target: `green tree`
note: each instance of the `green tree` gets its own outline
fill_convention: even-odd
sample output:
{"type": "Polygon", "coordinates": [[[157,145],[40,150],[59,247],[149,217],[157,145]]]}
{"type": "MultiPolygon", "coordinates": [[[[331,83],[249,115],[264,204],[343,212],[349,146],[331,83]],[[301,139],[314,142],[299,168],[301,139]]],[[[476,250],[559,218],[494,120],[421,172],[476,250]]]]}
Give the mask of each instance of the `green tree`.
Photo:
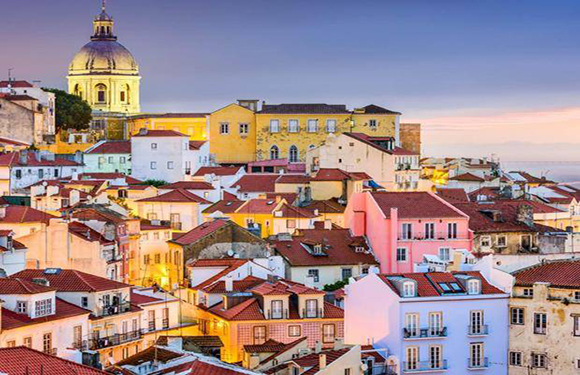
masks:
{"type": "Polygon", "coordinates": [[[56,109],[56,130],[67,129],[80,130],[87,129],[92,118],[92,110],[90,106],[87,102],[76,95],[70,94],[62,90],[50,88],[43,88],[44,91],[55,93],[56,109]]]}

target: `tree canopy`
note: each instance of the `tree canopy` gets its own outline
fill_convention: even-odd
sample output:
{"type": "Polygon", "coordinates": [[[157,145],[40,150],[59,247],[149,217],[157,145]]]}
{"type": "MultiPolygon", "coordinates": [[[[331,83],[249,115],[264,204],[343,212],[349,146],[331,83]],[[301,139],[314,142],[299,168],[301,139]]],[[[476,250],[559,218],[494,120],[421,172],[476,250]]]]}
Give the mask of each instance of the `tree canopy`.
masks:
{"type": "Polygon", "coordinates": [[[70,94],[62,90],[50,88],[43,88],[44,91],[55,93],[56,109],[56,130],[59,131],[63,129],[83,130],[88,128],[91,120],[92,120],[92,110],[90,106],[87,102],[76,95],[70,94]]]}

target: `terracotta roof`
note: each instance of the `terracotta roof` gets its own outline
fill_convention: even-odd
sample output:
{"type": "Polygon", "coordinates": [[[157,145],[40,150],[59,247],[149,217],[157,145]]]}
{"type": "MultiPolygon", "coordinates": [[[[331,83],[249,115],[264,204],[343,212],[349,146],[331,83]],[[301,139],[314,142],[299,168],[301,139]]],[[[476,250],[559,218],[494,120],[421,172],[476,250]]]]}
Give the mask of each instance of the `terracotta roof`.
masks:
{"type": "Polygon", "coordinates": [[[519,270],[513,273],[516,282],[515,286],[532,286],[537,282],[550,283],[551,287],[570,288],[580,288],[580,261],[576,260],[557,260],[536,265],[519,270]]]}
{"type": "Polygon", "coordinates": [[[33,88],[34,86],[30,83],[28,81],[22,80],[13,80],[9,81],[3,80],[1,81],[0,82],[0,88],[7,88],[9,84],[13,88],[33,88]]]}
{"type": "Polygon", "coordinates": [[[0,349],[0,372],[12,375],[22,375],[26,374],[33,375],[45,374],[76,375],[105,375],[109,373],[94,368],[83,365],[22,346],[11,348],[4,348],[0,349]]]}
{"type": "Polygon", "coordinates": [[[151,346],[125,359],[115,363],[115,366],[138,366],[145,363],[150,362],[158,361],[162,363],[165,363],[171,360],[182,357],[183,355],[182,353],[178,353],[162,347],[151,346]]]}
{"type": "Polygon", "coordinates": [[[186,137],[188,136],[177,131],[171,130],[153,130],[147,129],[145,133],[141,135],[140,131],[132,135],[132,137],[186,137]]]}
{"type": "Polygon", "coordinates": [[[302,342],[308,339],[307,335],[300,338],[287,344],[284,344],[282,348],[260,362],[260,364],[263,364],[268,362],[278,357],[289,350],[295,347],[302,342]]]}
{"type": "Polygon", "coordinates": [[[86,152],[88,154],[131,154],[131,141],[106,141],[86,152]]]}
{"type": "Polygon", "coordinates": [[[0,144],[6,145],[23,146],[27,147],[31,145],[30,144],[19,141],[6,138],[2,137],[0,137],[0,144]]]}
{"type": "Polygon", "coordinates": [[[42,211],[37,210],[27,206],[18,206],[10,205],[5,207],[5,213],[4,217],[0,217],[0,223],[28,223],[39,222],[48,223],[49,220],[57,217],[42,211]]]}
{"type": "Polygon", "coordinates": [[[231,186],[234,187],[239,186],[239,192],[275,192],[275,182],[280,175],[278,174],[246,174],[231,186]]]}
{"type": "Polygon", "coordinates": [[[138,202],[170,202],[187,203],[191,203],[210,204],[210,202],[182,188],[178,188],[166,193],[153,197],[146,198],[135,201],[138,202]]]}
{"type": "Polygon", "coordinates": [[[189,149],[192,150],[198,150],[208,141],[189,141],[189,149]]]}
{"type": "Polygon", "coordinates": [[[144,113],[128,117],[132,120],[135,119],[160,118],[205,118],[210,113],[144,113]]]}
{"type": "Polygon", "coordinates": [[[60,292],[94,292],[112,290],[131,287],[131,285],[122,283],[102,277],[75,270],[67,269],[63,269],[55,273],[47,273],[42,269],[25,269],[11,276],[13,278],[20,278],[31,281],[36,278],[43,278],[48,280],[50,286],[56,289],[60,292]]]}
{"type": "Polygon", "coordinates": [[[280,104],[276,105],[272,104],[263,104],[261,109],[257,114],[329,114],[347,114],[351,113],[347,110],[345,105],[335,104],[311,103],[313,104],[280,104]]]}
{"type": "Polygon", "coordinates": [[[158,189],[179,189],[179,188],[187,190],[215,190],[212,184],[204,181],[180,181],[169,184],[158,187],[158,189]]]}
{"type": "Polygon", "coordinates": [[[370,193],[386,217],[390,217],[390,208],[398,208],[398,217],[406,219],[413,218],[447,218],[451,217],[460,218],[464,216],[442,199],[432,194],[425,192],[374,192],[370,193]]]}
{"type": "Polygon", "coordinates": [[[245,264],[250,260],[246,259],[195,259],[187,262],[187,267],[194,268],[201,268],[222,267],[223,269],[215,275],[200,283],[196,285],[190,286],[194,289],[201,289],[224,277],[233,271],[245,264]]]}
{"type": "Polygon", "coordinates": [[[214,174],[217,176],[232,176],[236,174],[242,167],[228,166],[221,166],[219,167],[202,167],[195,172],[194,176],[203,176],[207,174],[214,174]]]}
{"type": "Polygon", "coordinates": [[[56,309],[54,314],[32,319],[27,314],[19,314],[6,308],[2,308],[1,321],[3,331],[4,330],[8,330],[36,324],[39,324],[68,318],[85,314],[89,315],[91,312],[59,298],[55,298],[56,309]]]}
{"type": "Polygon", "coordinates": [[[156,344],[158,345],[167,346],[168,342],[168,338],[182,338],[184,350],[188,350],[187,348],[191,346],[200,348],[209,347],[223,347],[224,345],[219,336],[208,335],[200,336],[165,336],[161,336],[157,339],[156,344]]]}
{"type": "Polygon", "coordinates": [[[279,184],[307,184],[311,181],[311,177],[307,175],[291,174],[283,174],[278,177],[275,182],[279,184]]]}
{"type": "Polygon", "coordinates": [[[336,199],[330,199],[328,200],[315,200],[311,201],[309,205],[301,208],[313,211],[317,209],[319,214],[341,214],[345,212],[346,207],[338,202],[336,199]]]}
{"type": "Polygon", "coordinates": [[[401,115],[401,113],[400,112],[392,111],[382,107],[372,104],[371,104],[354,111],[355,114],[362,109],[363,111],[364,109],[364,114],[384,114],[397,115],[401,115]]]}
{"type": "Polygon", "coordinates": [[[468,194],[470,201],[477,201],[477,197],[481,195],[485,195],[487,198],[492,200],[497,199],[500,197],[500,191],[499,187],[482,187],[478,189],[473,191],[468,194]]]}
{"type": "Polygon", "coordinates": [[[450,203],[454,203],[469,202],[469,198],[464,189],[460,188],[442,188],[438,187],[436,190],[436,194],[443,199],[450,203]]]}
{"type": "Polygon", "coordinates": [[[81,166],[83,165],[70,160],[59,158],[55,158],[55,160],[47,160],[43,158],[37,160],[34,152],[26,151],[17,151],[0,155],[0,166],[8,166],[12,167],[19,166],[81,166]],[[26,163],[22,164],[20,161],[20,156],[22,152],[26,152],[26,163]]]}
{"type": "Polygon", "coordinates": [[[486,181],[482,178],[478,176],[468,172],[452,177],[449,178],[450,181],[459,181],[478,182],[482,182],[486,181]]]}
{"type": "Polygon", "coordinates": [[[286,200],[287,204],[293,205],[296,201],[298,197],[298,193],[284,193],[270,192],[266,192],[265,195],[266,199],[273,199],[275,200],[279,198],[282,199],[286,200]]]}
{"type": "Polygon", "coordinates": [[[80,205],[76,207],[72,212],[72,217],[77,219],[81,221],[94,220],[100,221],[111,222],[117,224],[121,224],[125,223],[130,220],[137,220],[137,219],[126,217],[117,212],[100,205],[95,205],[80,205]]]}
{"type": "Polygon", "coordinates": [[[315,176],[310,181],[333,181],[356,180],[371,180],[372,178],[363,172],[346,172],[337,168],[322,168],[317,171],[315,176]]]}
{"type": "Polygon", "coordinates": [[[140,223],[140,227],[141,231],[162,230],[164,230],[171,229],[171,225],[167,224],[160,224],[162,223],[157,224],[153,224],[151,221],[142,219],[140,223]]]}
{"type": "Polygon", "coordinates": [[[229,194],[227,199],[224,192],[224,199],[220,200],[203,210],[203,213],[210,214],[218,211],[224,213],[224,214],[233,213],[241,206],[246,202],[241,200],[240,200],[233,196],[229,194]]]}
{"type": "Polygon", "coordinates": [[[361,142],[382,152],[393,155],[419,155],[416,153],[403,149],[403,148],[394,146],[395,144],[395,139],[392,137],[375,137],[362,133],[354,133],[348,132],[343,134],[349,137],[357,140],[361,142]],[[385,147],[389,141],[394,147],[391,149],[385,147]]]}
{"type": "Polygon", "coordinates": [[[201,239],[213,233],[217,230],[224,227],[229,225],[231,223],[226,220],[217,219],[219,220],[215,220],[203,223],[188,232],[184,233],[171,241],[181,245],[189,245],[196,242],[201,239]]]}
{"type": "Polygon", "coordinates": [[[8,295],[21,294],[34,294],[50,292],[57,290],[54,288],[38,284],[31,281],[26,280],[18,278],[0,278],[0,294],[8,295]]]}
{"type": "MultiPolygon", "coordinates": [[[[504,292],[492,285],[477,271],[468,271],[464,272],[431,272],[417,273],[395,274],[379,274],[378,277],[396,293],[400,293],[392,280],[395,278],[403,278],[415,280],[417,284],[417,297],[452,296],[454,293],[444,293],[444,291],[439,285],[439,283],[456,283],[461,286],[461,284],[456,276],[464,275],[479,279],[481,282],[481,294],[504,294],[504,292]]],[[[462,286],[463,293],[459,293],[454,295],[466,295],[462,286]]]]}
{"type": "Polygon", "coordinates": [[[243,350],[247,353],[264,353],[277,352],[283,349],[287,345],[272,339],[268,339],[267,341],[262,344],[248,345],[243,345],[243,350]]]}
{"type": "MultiPolygon", "coordinates": [[[[344,349],[322,351],[318,353],[313,353],[297,358],[291,360],[291,362],[295,363],[302,368],[307,370],[299,375],[312,375],[317,374],[320,370],[319,366],[320,362],[320,354],[324,354],[326,357],[326,365],[328,366],[349,352],[352,348],[342,348],[344,349]]],[[[279,365],[265,371],[266,374],[272,374],[284,369],[289,365],[285,363],[280,365],[279,365]]]]}
{"type": "Polygon", "coordinates": [[[230,364],[222,362],[201,360],[201,359],[194,360],[196,361],[184,363],[155,372],[150,373],[150,375],[176,374],[183,375],[243,375],[254,374],[258,375],[259,373],[250,371],[250,370],[230,364]]]}
{"type": "Polygon", "coordinates": [[[78,178],[83,181],[88,180],[114,180],[124,178],[127,184],[139,184],[144,182],[125,174],[117,172],[86,172],[81,174],[80,174],[78,178]]]}
{"type": "Polygon", "coordinates": [[[271,199],[255,198],[247,201],[235,211],[237,213],[254,214],[271,214],[282,201],[277,202],[275,199],[271,199]]]}
{"type": "Polygon", "coordinates": [[[113,245],[115,242],[112,240],[107,240],[102,234],[98,232],[86,225],[82,223],[77,221],[69,222],[68,228],[68,232],[84,240],[92,242],[98,242],[102,245],[113,245]]]}
{"type": "Polygon", "coordinates": [[[241,280],[236,280],[232,281],[232,290],[227,292],[224,280],[218,280],[206,286],[202,289],[205,293],[212,294],[221,294],[229,292],[245,292],[250,289],[264,282],[265,280],[250,275],[241,280]]]}
{"type": "Polygon", "coordinates": [[[371,253],[360,252],[356,252],[356,247],[361,247],[367,252],[368,247],[363,239],[359,237],[353,237],[348,229],[335,229],[330,230],[326,229],[312,229],[298,230],[299,234],[292,236],[292,241],[280,240],[271,240],[270,242],[277,252],[287,260],[292,267],[304,266],[348,265],[356,265],[361,264],[374,265],[379,264],[371,253]],[[322,244],[323,255],[318,255],[313,252],[313,247],[317,244],[322,244]]]}
{"type": "Polygon", "coordinates": [[[553,181],[551,181],[545,178],[546,177],[539,178],[532,175],[527,172],[523,171],[510,171],[509,173],[511,174],[516,173],[524,179],[529,183],[536,183],[540,184],[549,183],[553,183],[553,181]]]}
{"type": "Polygon", "coordinates": [[[313,211],[298,207],[292,206],[288,204],[283,204],[280,208],[274,211],[274,218],[294,218],[298,219],[303,218],[315,218],[319,216],[314,214],[313,211]]]}
{"type": "Polygon", "coordinates": [[[18,160],[18,154],[15,152],[9,152],[11,153],[0,154],[0,166],[11,166],[15,165],[18,160]]]}

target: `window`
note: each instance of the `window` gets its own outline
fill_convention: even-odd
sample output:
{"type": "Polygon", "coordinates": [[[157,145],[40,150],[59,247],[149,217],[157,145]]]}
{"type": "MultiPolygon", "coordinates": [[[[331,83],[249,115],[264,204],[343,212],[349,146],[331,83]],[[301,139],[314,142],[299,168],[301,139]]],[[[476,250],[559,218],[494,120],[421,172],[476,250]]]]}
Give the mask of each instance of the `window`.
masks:
{"type": "Polygon", "coordinates": [[[509,365],[512,366],[522,366],[522,353],[520,352],[509,351],[509,365]]]}
{"type": "Polygon", "coordinates": [[[377,121],[376,119],[373,119],[369,120],[369,126],[372,130],[376,130],[377,126],[377,121]]]}
{"type": "Polygon", "coordinates": [[[52,354],[52,348],[53,350],[52,341],[52,333],[45,333],[43,336],[43,349],[44,353],[52,354]]]}
{"type": "Polygon", "coordinates": [[[322,328],[323,328],[323,343],[334,343],[335,339],[335,325],[333,324],[324,324],[322,328]]]}
{"type": "Polygon", "coordinates": [[[326,130],[328,133],[332,133],[336,132],[336,128],[337,122],[335,119],[328,119],[326,122],[326,130]]]}
{"type": "Polygon", "coordinates": [[[85,308],[88,307],[88,297],[84,296],[82,297],[81,298],[81,307],[85,308]]]}
{"type": "Polygon", "coordinates": [[[425,223],[425,233],[424,238],[427,239],[434,239],[435,237],[435,224],[433,223],[425,223]]]}
{"type": "Polygon", "coordinates": [[[532,239],[531,235],[521,235],[520,240],[520,245],[522,249],[526,250],[530,250],[532,246],[532,239]]]}
{"type": "Polygon", "coordinates": [[[100,103],[105,103],[106,101],[106,86],[101,84],[96,86],[97,92],[97,102],[100,103]]]}
{"type": "Polygon", "coordinates": [[[408,313],[406,314],[405,315],[405,336],[408,337],[414,337],[418,336],[419,332],[419,314],[413,313],[408,313]]]}
{"type": "Polygon", "coordinates": [[[573,335],[576,336],[580,336],[580,316],[576,315],[574,315],[573,318],[573,335]]]}
{"type": "Polygon", "coordinates": [[[403,297],[415,297],[415,283],[411,281],[407,281],[403,283],[403,297]]]}
{"type": "Polygon", "coordinates": [[[546,334],[547,328],[547,314],[545,313],[534,313],[534,334],[542,334],[542,335],[546,334]]]}
{"type": "Polygon", "coordinates": [[[266,340],[266,327],[264,326],[256,326],[254,327],[253,328],[253,337],[254,345],[258,345],[263,344],[266,340]]]}
{"type": "Polygon", "coordinates": [[[35,304],[35,317],[39,317],[52,314],[52,299],[43,299],[45,300],[36,301],[35,304]]]}
{"type": "Polygon", "coordinates": [[[290,119],[288,123],[288,132],[292,133],[296,133],[299,132],[299,120],[295,119],[290,119]]]}
{"type": "Polygon", "coordinates": [[[574,301],[578,302],[579,300],[580,302],[580,291],[575,291],[573,297],[574,301]]]}
{"type": "Polygon", "coordinates": [[[351,369],[349,368],[345,368],[344,371],[344,375],[351,375],[351,369]]]}
{"type": "Polygon", "coordinates": [[[545,354],[533,353],[532,356],[532,367],[535,368],[546,368],[547,366],[547,357],[545,354]]]}
{"type": "Polygon", "coordinates": [[[275,300],[271,301],[271,318],[274,319],[282,319],[283,317],[283,301],[281,300],[275,300]]]}
{"type": "Polygon", "coordinates": [[[300,337],[301,335],[301,326],[299,325],[292,325],[288,326],[288,336],[291,337],[300,337]]]}
{"type": "Polygon", "coordinates": [[[275,145],[273,145],[270,149],[270,159],[279,159],[279,148],[275,145]]]}
{"type": "Polygon", "coordinates": [[[172,170],[170,169],[174,169],[174,162],[172,161],[168,161],[167,164],[167,169],[172,170]]]}
{"type": "Polygon", "coordinates": [[[162,311],[162,325],[164,329],[170,328],[169,327],[169,308],[163,308],[162,311]]]}
{"type": "Polygon", "coordinates": [[[447,228],[447,237],[450,239],[456,239],[457,237],[457,223],[448,223],[447,228]]]}
{"type": "Polygon", "coordinates": [[[397,254],[396,252],[397,262],[406,262],[408,258],[407,257],[407,248],[397,248],[397,254]]]}
{"type": "Polygon", "coordinates": [[[156,327],[156,323],[155,310],[149,310],[148,313],[148,330],[151,331],[155,331],[156,327]]]}
{"type": "Polygon", "coordinates": [[[484,348],[483,343],[471,343],[470,346],[470,350],[469,367],[483,367],[484,365],[484,348]]]}
{"type": "Polygon", "coordinates": [[[151,148],[152,150],[156,150],[157,148],[157,143],[151,143],[151,148]]]}
{"type": "Polygon", "coordinates": [[[313,277],[313,281],[316,283],[319,282],[319,270],[317,269],[309,269],[308,271],[308,275],[309,277],[313,277]]]}
{"type": "Polygon", "coordinates": [[[287,219],[287,227],[288,229],[292,229],[296,228],[296,220],[294,219],[287,219]]]}
{"type": "Polygon", "coordinates": [[[151,170],[155,170],[157,167],[157,163],[155,161],[151,161],[153,162],[150,162],[150,168],[151,170]]]}
{"type": "Polygon", "coordinates": [[[80,344],[82,341],[82,326],[80,325],[73,327],[73,343],[80,344]]]}
{"type": "Polygon", "coordinates": [[[11,348],[16,346],[16,341],[14,340],[10,340],[12,341],[7,341],[6,343],[6,347],[11,348]]]}
{"type": "Polygon", "coordinates": [[[30,336],[26,336],[28,337],[24,337],[23,342],[23,344],[25,347],[32,348],[32,337],[30,336]]]}
{"type": "Polygon", "coordinates": [[[476,279],[471,279],[467,281],[467,284],[468,294],[480,294],[480,280],[476,279]]]}
{"type": "Polygon", "coordinates": [[[469,334],[472,335],[480,335],[485,333],[484,320],[484,315],[482,310],[478,310],[474,311],[470,311],[470,319],[469,334]]]}
{"type": "Polygon", "coordinates": [[[22,177],[22,170],[18,169],[15,172],[16,179],[21,179],[22,177]]]}
{"type": "Polygon", "coordinates": [[[450,248],[439,248],[438,252],[439,258],[443,261],[450,261],[451,258],[450,251],[451,253],[450,248]]]}
{"type": "Polygon", "coordinates": [[[229,123],[225,122],[224,123],[220,123],[220,134],[229,134],[229,123]]]}
{"type": "Polygon", "coordinates": [[[17,301],[16,304],[16,312],[20,314],[27,314],[27,305],[28,305],[27,301],[17,301]]]}
{"type": "Polygon", "coordinates": [[[533,297],[533,288],[524,288],[523,291],[523,296],[526,297],[533,297]]]}
{"type": "Polygon", "coordinates": [[[406,362],[404,366],[405,370],[417,370],[418,368],[419,356],[419,348],[417,347],[407,347],[406,350],[406,362]]]}
{"type": "Polygon", "coordinates": [[[482,236],[480,239],[480,246],[483,248],[487,248],[491,247],[491,237],[489,236],[482,236]]]}
{"type": "Polygon", "coordinates": [[[510,309],[510,321],[512,325],[523,325],[524,323],[524,308],[516,307],[514,307],[510,309]]]}
{"type": "Polygon", "coordinates": [[[44,176],[44,171],[43,169],[39,169],[38,172],[38,176],[41,180],[44,176]]]}
{"type": "Polygon", "coordinates": [[[504,235],[498,235],[496,239],[496,246],[500,248],[503,248],[507,246],[507,237],[504,235]]]}
{"type": "Polygon", "coordinates": [[[348,281],[352,276],[352,268],[343,268],[342,271],[342,280],[344,281],[348,281]]]}
{"type": "Polygon", "coordinates": [[[239,126],[239,134],[242,135],[248,135],[249,133],[249,124],[247,123],[240,123],[239,126]]]}
{"type": "Polygon", "coordinates": [[[403,223],[402,226],[402,232],[401,239],[405,240],[410,239],[412,239],[412,224],[410,223],[403,223]]]}
{"type": "Polygon", "coordinates": [[[429,346],[429,362],[430,368],[434,369],[438,369],[443,367],[442,354],[442,347],[438,345],[433,345],[429,346]]]}
{"type": "Polygon", "coordinates": [[[299,161],[298,148],[294,145],[292,145],[289,150],[289,161],[295,163],[299,161]]]}
{"type": "Polygon", "coordinates": [[[308,318],[314,318],[318,317],[318,300],[316,299],[309,299],[307,300],[306,301],[306,312],[305,316],[308,318]]]}
{"type": "Polygon", "coordinates": [[[280,124],[278,119],[271,119],[270,122],[270,132],[273,133],[277,133],[280,131],[279,127],[279,123],[280,124]]]}
{"type": "Polygon", "coordinates": [[[125,164],[126,162],[126,157],[120,157],[120,164],[125,164]]]}
{"type": "Polygon", "coordinates": [[[317,132],[318,128],[318,120],[314,119],[310,119],[307,123],[307,131],[313,133],[317,132]]]}

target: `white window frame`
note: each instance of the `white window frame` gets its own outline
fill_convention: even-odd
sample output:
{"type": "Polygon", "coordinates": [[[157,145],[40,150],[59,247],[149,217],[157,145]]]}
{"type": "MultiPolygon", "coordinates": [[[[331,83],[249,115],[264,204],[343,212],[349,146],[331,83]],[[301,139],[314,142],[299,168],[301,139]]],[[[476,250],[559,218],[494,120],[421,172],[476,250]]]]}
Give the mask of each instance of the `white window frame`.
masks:
{"type": "Polygon", "coordinates": [[[155,161],[151,161],[150,164],[150,169],[152,170],[156,170],[157,168],[157,162],[155,161]]]}
{"type": "Polygon", "coordinates": [[[222,122],[218,125],[220,125],[220,134],[224,135],[229,134],[229,122],[222,122]]]}
{"type": "Polygon", "coordinates": [[[404,281],[403,284],[403,297],[415,297],[416,295],[416,286],[414,282],[410,281],[404,281]]]}
{"type": "Polygon", "coordinates": [[[472,278],[474,279],[471,279],[467,280],[467,291],[469,295],[481,294],[481,281],[478,279],[472,278]]]}
{"type": "Polygon", "coordinates": [[[269,127],[270,133],[279,133],[280,131],[280,120],[278,119],[270,119],[269,127]]]}
{"type": "Polygon", "coordinates": [[[298,119],[289,119],[288,122],[288,132],[291,133],[298,133],[300,129],[300,123],[298,119]]]}
{"type": "Polygon", "coordinates": [[[327,133],[335,133],[337,130],[337,120],[335,119],[327,119],[326,122],[326,129],[327,133]]]}
{"type": "Polygon", "coordinates": [[[438,256],[440,260],[448,262],[449,261],[451,261],[452,253],[452,252],[451,248],[447,247],[442,247],[438,249],[438,256]],[[442,256],[446,254],[446,256],[442,256]]]}
{"type": "Polygon", "coordinates": [[[312,133],[316,133],[318,130],[318,119],[308,119],[307,122],[307,132],[312,133]]]}
{"type": "Polygon", "coordinates": [[[405,247],[398,247],[396,250],[396,258],[397,262],[407,262],[408,260],[408,249],[405,247]]]}
{"type": "Polygon", "coordinates": [[[509,366],[519,367],[522,366],[522,356],[523,356],[522,352],[516,351],[510,351],[509,354],[509,366]]]}
{"type": "Polygon", "coordinates": [[[239,123],[239,134],[242,135],[248,135],[249,133],[249,123],[239,123]]]}

